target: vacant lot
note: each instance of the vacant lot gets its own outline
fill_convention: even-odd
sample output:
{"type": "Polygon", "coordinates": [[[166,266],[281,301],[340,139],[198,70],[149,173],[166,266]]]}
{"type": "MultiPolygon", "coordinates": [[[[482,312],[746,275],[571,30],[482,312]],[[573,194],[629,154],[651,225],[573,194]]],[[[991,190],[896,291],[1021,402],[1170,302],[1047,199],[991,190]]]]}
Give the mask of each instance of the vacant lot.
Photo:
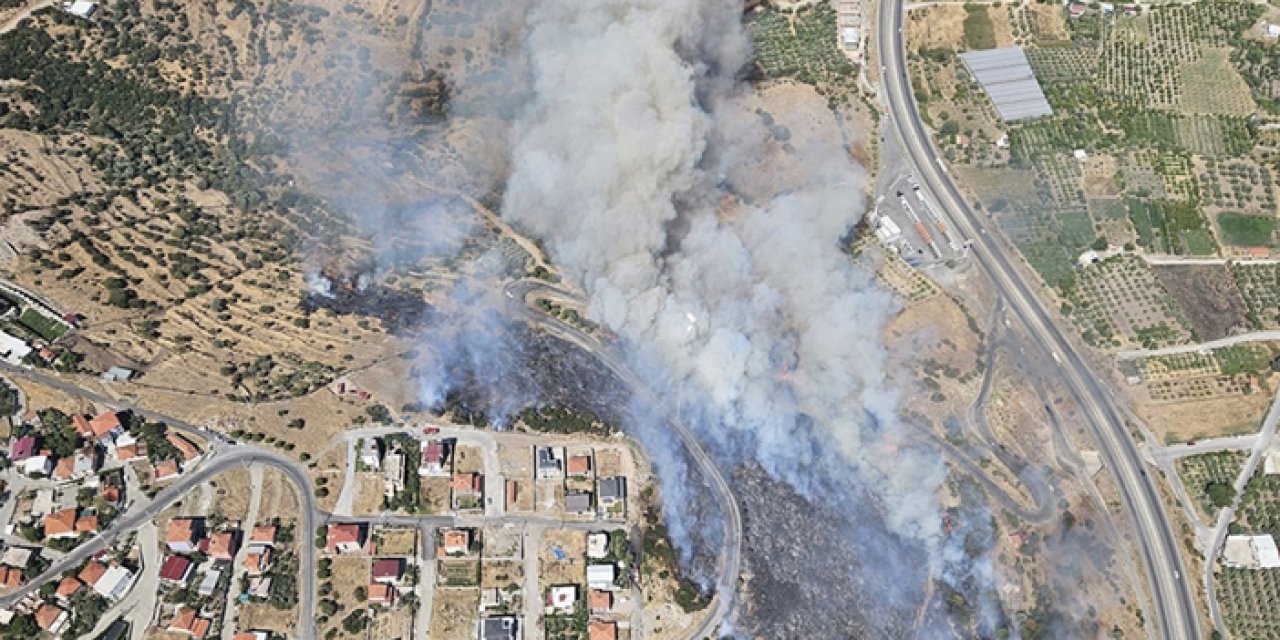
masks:
{"type": "Polygon", "coordinates": [[[214,511],[229,519],[242,519],[247,516],[248,505],[252,491],[248,469],[235,469],[219,476],[211,483],[215,489],[214,511]]]}
{"type": "Polygon", "coordinates": [[[1239,329],[1246,329],[1249,325],[1247,315],[1248,309],[1229,269],[1224,265],[1161,265],[1152,267],[1159,281],[1174,299],[1182,313],[1201,340],[1211,340],[1224,337],[1239,329]]]}
{"type": "Polygon", "coordinates": [[[539,572],[543,588],[551,585],[564,584],[583,584],[585,580],[586,533],[579,531],[547,531],[544,535],[539,553],[539,572]]]}
{"type": "Polygon", "coordinates": [[[459,445],[456,449],[454,461],[454,473],[484,473],[484,459],[481,451],[478,447],[465,445],[459,445]]]}
{"type": "Polygon", "coordinates": [[[521,562],[516,560],[503,560],[499,561],[485,561],[482,569],[481,588],[497,588],[506,591],[518,590],[523,581],[524,572],[521,562]]]}
{"type": "Polygon", "coordinates": [[[368,610],[371,617],[368,640],[399,640],[411,637],[413,618],[410,608],[406,606],[396,606],[390,609],[379,607],[372,607],[368,610]]]}
{"type": "Polygon", "coordinates": [[[412,555],[416,553],[417,547],[417,530],[409,528],[397,527],[385,527],[378,530],[374,535],[378,544],[377,551],[378,555],[412,555]]]}
{"type": "Polygon", "coordinates": [[[433,608],[431,618],[430,638],[468,638],[473,636],[479,601],[479,589],[475,588],[464,589],[442,588],[436,590],[433,600],[433,608]]]}
{"type": "Polygon", "coordinates": [[[449,510],[451,478],[447,477],[423,477],[420,481],[421,501],[428,514],[439,514],[449,510]]]}
{"type": "Polygon", "coordinates": [[[438,561],[437,573],[439,585],[451,587],[470,587],[479,585],[480,569],[480,558],[443,558],[438,561]]]}

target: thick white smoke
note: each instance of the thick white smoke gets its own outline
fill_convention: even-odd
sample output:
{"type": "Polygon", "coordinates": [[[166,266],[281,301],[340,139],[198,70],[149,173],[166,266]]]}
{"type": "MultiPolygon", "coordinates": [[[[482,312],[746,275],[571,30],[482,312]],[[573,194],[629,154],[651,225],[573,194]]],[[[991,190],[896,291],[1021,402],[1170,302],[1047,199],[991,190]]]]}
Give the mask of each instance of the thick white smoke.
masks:
{"type": "Polygon", "coordinates": [[[803,488],[831,451],[885,504],[884,516],[896,533],[934,542],[940,525],[935,493],[946,471],[936,458],[896,449],[898,396],[888,384],[880,329],[895,305],[841,250],[840,241],[862,213],[864,175],[838,141],[811,142],[791,155],[801,177],[764,198],[740,202],[719,185],[751,181],[751,175],[735,175],[733,169],[766,149],[768,131],[749,110],[748,88],[732,81],[749,51],[740,21],[741,4],[733,0],[542,0],[529,10],[525,48],[532,74],[532,97],[514,125],[512,169],[502,213],[517,226],[544,240],[553,259],[591,296],[590,314],[642,349],[644,358],[659,361],[666,377],[654,383],[686,405],[705,406],[715,423],[701,425],[705,437],[722,447],[744,447],[769,471],[803,488]]]}

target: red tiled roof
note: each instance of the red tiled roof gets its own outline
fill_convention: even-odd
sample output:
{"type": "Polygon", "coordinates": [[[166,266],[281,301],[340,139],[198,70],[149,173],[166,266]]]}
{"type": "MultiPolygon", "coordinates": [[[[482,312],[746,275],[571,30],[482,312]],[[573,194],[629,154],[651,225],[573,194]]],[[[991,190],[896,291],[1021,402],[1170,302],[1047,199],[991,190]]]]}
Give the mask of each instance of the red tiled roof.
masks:
{"type": "Polygon", "coordinates": [[[78,576],[79,580],[89,586],[97,585],[96,584],[107,570],[106,565],[96,561],[90,561],[81,571],[78,576]]]}
{"type": "Polygon", "coordinates": [[[401,567],[401,561],[393,558],[376,559],[372,565],[371,575],[374,580],[382,578],[390,578],[398,580],[402,572],[401,567]]]}
{"type": "Polygon", "coordinates": [[[84,584],[76,578],[68,576],[62,579],[59,583],[55,593],[59,598],[69,598],[83,588],[84,584]]]}
{"type": "Polygon", "coordinates": [[[590,471],[591,465],[591,458],[587,455],[578,455],[569,457],[566,466],[566,470],[569,475],[585,475],[590,471]]]}
{"type": "Polygon", "coordinates": [[[456,491],[479,493],[482,491],[482,480],[478,473],[457,473],[453,475],[452,484],[452,489],[456,491]]]}
{"type": "Polygon", "coordinates": [[[598,620],[594,620],[589,623],[588,632],[590,640],[616,640],[617,634],[617,627],[615,622],[607,622],[598,620]]]}
{"type": "Polygon", "coordinates": [[[175,582],[183,580],[190,568],[191,562],[188,558],[180,555],[169,555],[162,564],[159,573],[161,579],[175,582]]]}
{"type": "Polygon", "coordinates": [[[390,604],[394,603],[395,597],[395,589],[391,585],[380,583],[374,583],[369,585],[368,589],[367,600],[373,603],[379,603],[390,604]]]}
{"type": "Polygon", "coordinates": [[[274,544],[278,527],[272,526],[258,526],[253,528],[250,537],[249,542],[255,544],[274,544]]]}
{"type": "Polygon", "coordinates": [[[197,446],[183,435],[169,431],[166,436],[167,440],[182,453],[184,461],[189,461],[199,456],[200,452],[197,446]]]}
{"type": "Polygon", "coordinates": [[[328,551],[332,552],[341,544],[359,544],[362,536],[361,526],[357,524],[328,524],[326,540],[326,547],[328,551]]]}
{"type": "Polygon", "coordinates": [[[35,618],[37,623],[41,629],[48,630],[58,619],[64,612],[61,608],[44,602],[37,610],[35,614],[35,618]]]}
{"type": "Polygon", "coordinates": [[[190,543],[195,539],[196,523],[195,519],[189,518],[172,518],[168,524],[165,539],[166,543],[178,543],[185,542],[190,543]]]}
{"type": "Polygon", "coordinates": [[[98,531],[99,525],[99,520],[97,515],[87,515],[79,518],[75,521],[75,530],[79,533],[92,533],[98,531]]]}
{"type": "Polygon", "coordinates": [[[44,535],[46,538],[57,535],[74,532],[75,528],[77,509],[73,507],[46,515],[43,523],[44,531],[44,535]]]}
{"type": "Polygon", "coordinates": [[[212,558],[223,560],[229,560],[233,558],[237,547],[234,534],[230,532],[223,532],[209,536],[208,553],[212,558]]]}
{"type": "Polygon", "coordinates": [[[165,460],[155,466],[155,480],[161,480],[173,477],[179,474],[179,469],[177,463],[172,460],[165,460]]]}
{"type": "Polygon", "coordinates": [[[94,438],[100,438],[111,432],[121,428],[122,424],[117,413],[113,412],[106,412],[88,421],[88,425],[94,438]]]}

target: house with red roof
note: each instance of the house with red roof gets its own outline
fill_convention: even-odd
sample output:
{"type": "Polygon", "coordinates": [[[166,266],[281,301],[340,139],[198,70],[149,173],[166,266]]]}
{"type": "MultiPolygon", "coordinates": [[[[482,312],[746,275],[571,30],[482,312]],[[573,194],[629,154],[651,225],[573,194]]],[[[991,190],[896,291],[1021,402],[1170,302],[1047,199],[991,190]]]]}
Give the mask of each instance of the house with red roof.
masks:
{"type": "Polygon", "coordinates": [[[371,576],[373,582],[394,585],[398,583],[403,575],[404,567],[404,560],[397,558],[381,558],[374,561],[372,565],[371,576]]]}
{"type": "Polygon", "coordinates": [[[36,451],[37,441],[35,437],[31,435],[26,435],[16,440],[10,450],[10,458],[14,463],[23,461],[35,454],[36,451]]]}
{"type": "Polygon", "coordinates": [[[191,576],[193,568],[192,562],[186,556],[176,555],[168,555],[160,567],[159,578],[163,581],[175,584],[186,585],[191,576]]]}
{"type": "Polygon", "coordinates": [[[358,552],[363,548],[365,540],[365,531],[363,525],[354,523],[346,524],[329,524],[327,528],[326,541],[326,551],[330,553],[353,553],[358,552]]]}

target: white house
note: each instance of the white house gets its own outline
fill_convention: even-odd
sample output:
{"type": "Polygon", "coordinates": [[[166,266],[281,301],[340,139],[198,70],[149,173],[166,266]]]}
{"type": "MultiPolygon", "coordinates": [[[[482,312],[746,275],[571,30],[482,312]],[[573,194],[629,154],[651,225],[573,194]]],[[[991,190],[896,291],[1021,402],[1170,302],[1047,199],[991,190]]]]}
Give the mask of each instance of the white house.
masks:
{"type": "Polygon", "coordinates": [[[30,475],[36,474],[44,476],[48,476],[53,467],[53,462],[48,455],[35,455],[23,461],[23,474],[30,475]]]}
{"type": "Polygon", "coordinates": [[[593,564],[588,566],[586,571],[588,586],[592,589],[608,590],[613,588],[616,575],[616,567],[612,564],[593,564]]]}
{"type": "Polygon", "coordinates": [[[577,600],[577,585],[559,585],[557,586],[552,586],[548,591],[546,604],[548,609],[557,612],[564,613],[568,613],[572,612],[577,600]]]}
{"type": "Polygon", "coordinates": [[[376,438],[364,438],[359,441],[359,459],[361,463],[366,469],[373,470],[379,470],[381,467],[381,455],[380,444],[376,438]]]}
{"type": "Polygon", "coordinates": [[[31,353],[32,349],[25,341],[0,330],[0,358],[14,365],[20,365],[25,357],[31,353]]]}
{"type": "Polygon", "coordinates": [[[133,574],[125,567],[118,565],[110,566],[99,580],[93,586],[94,591],[106,598],[113,601],[118,600],[126,594],[132,583],[133,574]]]}

